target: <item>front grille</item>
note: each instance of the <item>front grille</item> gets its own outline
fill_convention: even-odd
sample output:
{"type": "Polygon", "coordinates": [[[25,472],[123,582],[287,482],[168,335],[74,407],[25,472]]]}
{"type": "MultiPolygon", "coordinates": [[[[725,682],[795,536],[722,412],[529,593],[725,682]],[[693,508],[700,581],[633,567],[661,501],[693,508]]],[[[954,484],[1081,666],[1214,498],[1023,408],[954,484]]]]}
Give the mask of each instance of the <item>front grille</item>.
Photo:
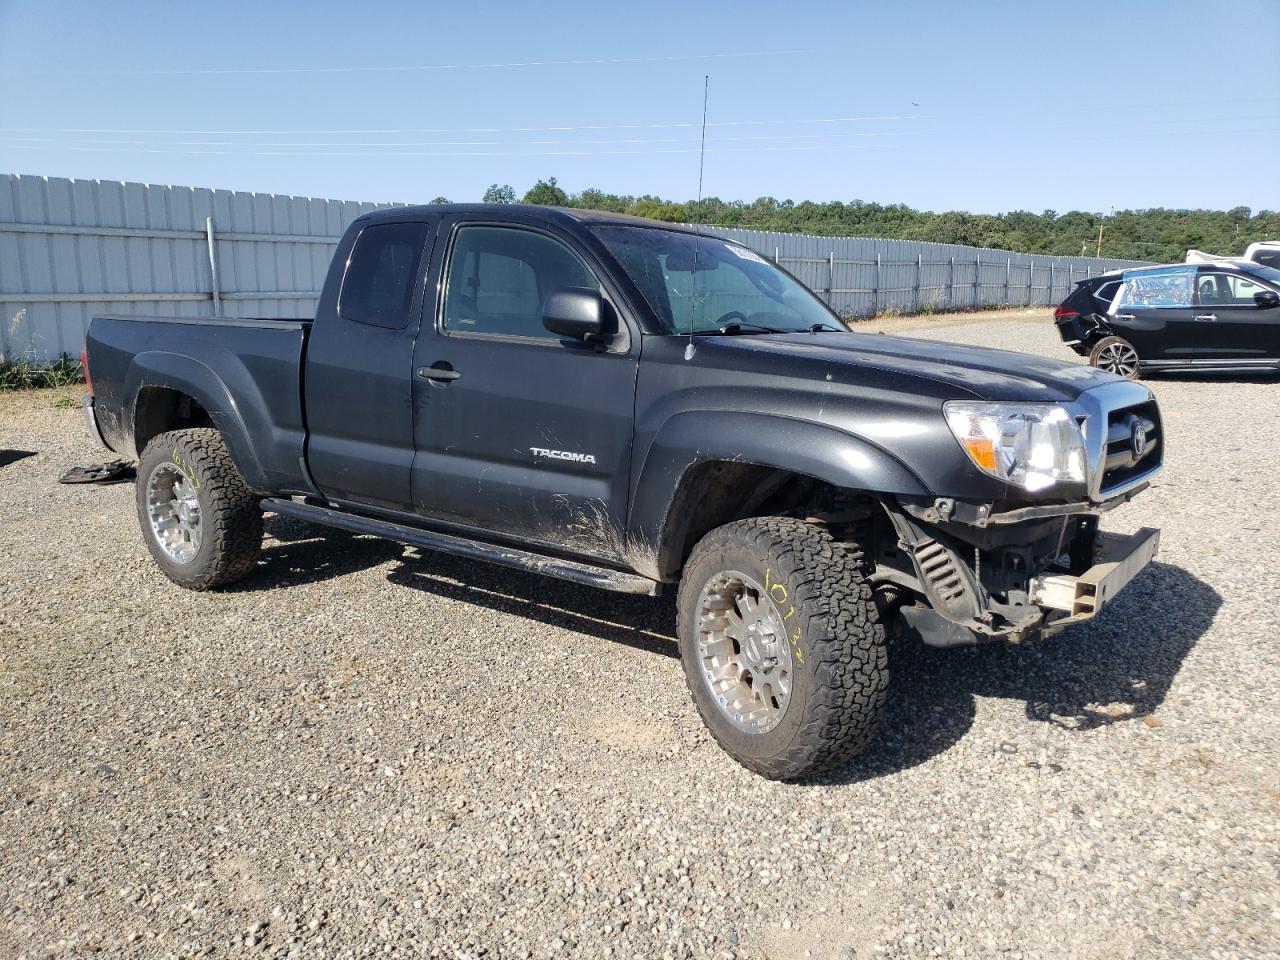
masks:
{"type": "Polygon", "coordinates": [[[1161,465],[1163,456],[1163,431],[1158,409],[1154,400],[1110,411],[1108,415],[1107,438],[1103,455],[1101,492],[1104,496],[1161,465]]]}

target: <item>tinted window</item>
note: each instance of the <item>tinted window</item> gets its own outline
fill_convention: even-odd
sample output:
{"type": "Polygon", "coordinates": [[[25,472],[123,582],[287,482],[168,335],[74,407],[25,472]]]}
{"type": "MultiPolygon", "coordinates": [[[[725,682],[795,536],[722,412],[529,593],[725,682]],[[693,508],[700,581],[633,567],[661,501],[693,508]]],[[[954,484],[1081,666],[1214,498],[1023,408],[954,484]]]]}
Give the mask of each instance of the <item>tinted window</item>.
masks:
{"type": "Polygon", "coordinates": [[[399,329],[406,325],[413,296],[414,284],[428,228],[425,223],[393,223],[367,227],[360,234],[350,256],[340,296],[339,314],[349,320],[383,327],[399,329]]]}
{"type": "Polygon", "coordinates": [[[1121,282],[1117,279],[1103,284],[1094,291],[1092,295],[1099,305],[1104,308],[1109,307],[1121,282]]]}
{"type": "Polygon", "coordinates": [[[1119,300],[1119,307],[1165,307],[1190,306],[1192,302],[1194,275],[1191,270],[1180,270],[1175,272],[1156,274],[1141,274],[1124,278],[1119,300]]]}
{"type": "Polygon", "coordinates": [[[459,231],[450,260],[443,321],[446,329],[462,332],[559,339],[542,325],[542,303],[550,293],[569,287],[599,289],[599,285],[580,259],[560,242],[541,234],[516,228],[467,226],[459,231]]]}

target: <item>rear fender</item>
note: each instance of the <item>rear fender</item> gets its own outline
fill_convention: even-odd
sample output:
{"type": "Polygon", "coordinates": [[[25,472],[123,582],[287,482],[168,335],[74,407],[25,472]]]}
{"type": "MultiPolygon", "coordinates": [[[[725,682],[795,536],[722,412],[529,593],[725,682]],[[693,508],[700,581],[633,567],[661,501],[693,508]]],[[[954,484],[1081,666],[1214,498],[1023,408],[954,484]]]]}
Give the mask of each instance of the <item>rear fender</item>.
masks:
{"type": "MultiPolygon", "coordinates": [[[[682,563],[688,517],[681,517],[678,504],[691,502],[681,486],[699,476],[698,465],[713,462],[747,464],[811,477],[836,487],[874,493],[922,496],[930,492],[922,480],[890,452],[868,440],[822,424],[775,415],[716,411],[692,411],[671,417],[658,432],[645,457],[637,479],[629,523],[630,542],[651,558],[654,569],[641,572],[667,580],[674,576],[682,563]]],[[[752,491],[743,491],[744,502],[752,491]]]]}
{"type": "Polygon", "coordinates": [[[1111,334],[1103,316],[1096,314],[1079,313],[1068,318],[1056,319],[1055,322],[1059,328],[1062,340],[1072,347],[1080,346],[1086,349],[1095,340],[1111,334]]]}
{"type": "Polygon", "coordinates": [[[1078,321],[1078,328],[1081,334],[1081,339],[1084,344],[1091,345],[1098,340],[1114,334],[1114,331],[1105,315],[1099,314],[1081,315],[1078,321]]]}
{"type": "MultiPolygon", "coordinates": [[[[250,442],[251,428],[240,405],[221,378],[210,368],[188,356],[163,352],[145,352],[134,357],[125,378],[124,395],[128,400],[123,418],[128,430],[127,442],[130,449],[136,449],[136,421],[138,400],[143,390],[154,387],[165,388],[190,396],[207,412],[214,425],[221,433],[238,470],[248,486],[259,491],[271,490],[267,475],[250,442]]],[[[256,435],[270,437],[269,425],[261,424],[258,431],[256,435]]]]}

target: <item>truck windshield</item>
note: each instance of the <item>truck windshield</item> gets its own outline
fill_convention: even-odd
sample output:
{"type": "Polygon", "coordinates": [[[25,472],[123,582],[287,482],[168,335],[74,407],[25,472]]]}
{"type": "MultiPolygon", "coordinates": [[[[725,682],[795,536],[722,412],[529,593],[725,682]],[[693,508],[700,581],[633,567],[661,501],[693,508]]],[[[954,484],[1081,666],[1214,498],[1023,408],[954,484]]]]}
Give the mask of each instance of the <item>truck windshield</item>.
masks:
{"type": "Polygon", "coordinates": [[[648,227],[600,226],[593,230],[632,279],[669,333],[679,334],[800,332],[820,329],[843,330],[836,316],[802,284],[746,247],[710,237],[648,227]]]}

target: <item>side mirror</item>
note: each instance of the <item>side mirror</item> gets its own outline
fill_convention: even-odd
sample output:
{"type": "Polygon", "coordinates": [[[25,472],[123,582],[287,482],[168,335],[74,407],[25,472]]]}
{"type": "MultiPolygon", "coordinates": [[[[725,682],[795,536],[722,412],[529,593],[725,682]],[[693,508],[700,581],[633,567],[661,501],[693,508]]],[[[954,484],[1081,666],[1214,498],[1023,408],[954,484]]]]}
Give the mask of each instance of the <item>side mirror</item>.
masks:
{"type": "Polygon", "coordinates": [[[598,291],[586,288],[569,287],[554,291],[546,297],[542,310],[544,327],[549,331],[564,337],[590,342],[599,338],[605,333],[605,308],[603,298],[598,291]]]}
{"type": "Polygon", "coordinates": [[[1266,309],[1280,307],[1280,293],[1268,290],[1263,290],[1254,294],[1254,299],[1259,309],[1266,309]]]}

